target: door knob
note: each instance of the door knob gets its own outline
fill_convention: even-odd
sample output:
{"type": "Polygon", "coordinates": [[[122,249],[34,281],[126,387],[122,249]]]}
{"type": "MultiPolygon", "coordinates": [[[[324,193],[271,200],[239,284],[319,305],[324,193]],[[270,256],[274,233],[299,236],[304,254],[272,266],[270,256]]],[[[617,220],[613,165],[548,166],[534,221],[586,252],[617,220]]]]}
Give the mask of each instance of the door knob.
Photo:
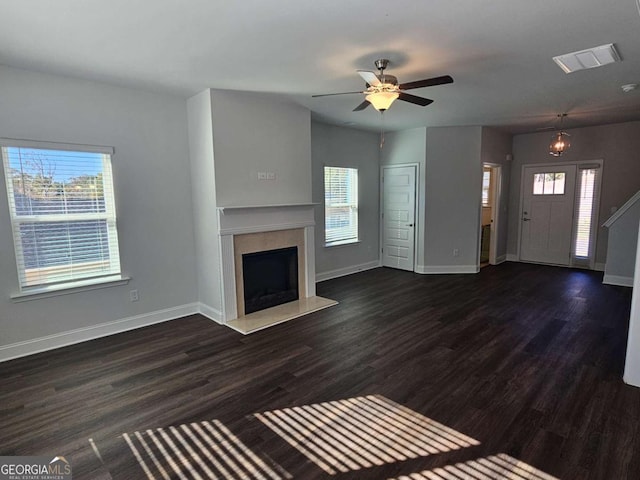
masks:
{"type": "Polygon", "coordinates": [[[525,221],[530,221],[530,219],[528,218],[524,218],[523,216],[522,220],[525,221]]]}
{"type": "Polygon", "coordinates": [[[412,227],[414,226],[413,222],[412,224],[408,224],[405,226],[412,227]]]}

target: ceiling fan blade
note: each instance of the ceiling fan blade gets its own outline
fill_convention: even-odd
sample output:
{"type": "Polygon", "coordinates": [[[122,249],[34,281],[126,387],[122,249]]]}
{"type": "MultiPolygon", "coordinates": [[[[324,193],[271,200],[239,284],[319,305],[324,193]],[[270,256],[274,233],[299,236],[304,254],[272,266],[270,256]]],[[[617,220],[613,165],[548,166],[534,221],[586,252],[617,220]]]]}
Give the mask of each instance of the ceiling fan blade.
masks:
{"type": "Polygon", "coordinates": [[[321,97],[332,96],[341,95],[354,94],[358,93],[361,94],[362,92],[362,90],[359,91],[349,92],[334,93],[326,94],[322,94],[312,95],[312,98],[321,97]]]}
{"type": "Polygon", "coordinates": [[[371,71],[359,70],[356,72],[364,79],[367,84],[373,86],[377,86],[381,85],[380,79],[378,77],[375,73],[371,71]]]}
{"type": "Polygon", "coordinates": [[[433,100],[416,96],[402,92],[400,92],[398,99],[411,103],[422,106],[426,106],[434,102],[433,100]]]}
{"type": "Polygon", "coordinates": [[[354,109],[353,111],[361,111],[367,108],[370,104],[370,102],[366,100],[365,100],[354,109]]]}
{"type": "Polygon", "coordinates": [[[406,90],[427,87],[445,84],[453,83],[453,78],[448,75],[421,80],[405,83],[398,86],[402,90],[406,90]]]}

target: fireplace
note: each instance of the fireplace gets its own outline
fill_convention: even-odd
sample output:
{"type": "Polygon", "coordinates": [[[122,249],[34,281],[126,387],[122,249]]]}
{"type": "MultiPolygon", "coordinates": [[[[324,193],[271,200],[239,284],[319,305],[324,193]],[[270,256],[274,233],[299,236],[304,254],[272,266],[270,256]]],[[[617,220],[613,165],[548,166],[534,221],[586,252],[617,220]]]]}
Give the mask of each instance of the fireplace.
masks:
{"type": "MultiPolygon", "coordinates": [[[[245,296],[245,287],[254,288],[257,281],[257,289],[261,288],[261,283],[267,270],[278,270],[282,273],[286,271],[289,277],[293,274],[297,274],[297,281],[290,280],[290,285],[296,285],[297,293],[296,297],[281,303],[307,297],[305,250],[305,234],[304,229],[291,229],[287,230],[281,230],[233,235],[236,304],[237,308],[237,316],[243,316],[252,312],[246,310],[246,298],[253,296],[257,292],[245,296]],[[257,278],[249,282],[245,281],[245,261],[251,255],[255,255],[256,260],[263,265],[258,267],[257,278]],[[276,251],[280,255],[284,255],[283,251],[287,251],[288,261],[295,262],[295,267],[288,263],[285,268],[282,264],[277,267],[277,257],[270,260],[264,260],[263,254],[276,251]],[[266,266],[263,262],[267,262],[266,266]]],[[[262,308],[251,309],[254,313],[262,308]]],[[[285,290],[292,290],[290,286],[285,290]]]]}
{"type": "MultiPolygon", "coordinates": [[[[314,239],[314,204],[283,204],[277,205],[217,207],[221,283],[222,311],[208,308],[212,318],[220,318],[224,324],[243,334],[247,334],[335,305],[336,301],[316,296],[315,283],[314,239]],[[254,297],[250,292],[245,296],[245,288],[253,288],[255,281],[244,282],[246,260],[260,259],[262,253],[275,252],[287,252],[288,259],[280,265],[258,263],[258,278],[260,283],[266,271],[282,270],[290,285],[279,288],[287,293],[273,294],[284,303],[245,314],[245,299],[254,297]],[[290,300],[287,296],[296,296],[290,300]],[[298,290],[294,295],[291,290],[298,290]]],[[[263,286],[257,289],[268,290],[263,286]]],[[[249,312],[254,308],[249,305],[249,312]]]]}
{"type": "MultiPolygon", "coordinates": [[[[212,310],[212,316],[218,314],[224,324],[245,316],[245,306],[243,260],[243,255],[267,251],[297,247],[297,279],[298,301],[315,297],[314,226],[314,204],[290,204],[288,205],[275,205],[235,207],[218,207],[217,212],[221,274],[222,311],[218,313],[212,310]]],[[[258,311],[253,314],[260,316],[263,311],[258,311]]],[[[279,305],[276,309],[286,305],[279,305]]]]}
{"type": "Polygon", "coordinates": [[[242,254],[242,262],[244,301],[244,312],[248,314],[293,301],[298,300],[299,296],[298,281],[298,249],[296,245],[292,247],[242,254]]]}

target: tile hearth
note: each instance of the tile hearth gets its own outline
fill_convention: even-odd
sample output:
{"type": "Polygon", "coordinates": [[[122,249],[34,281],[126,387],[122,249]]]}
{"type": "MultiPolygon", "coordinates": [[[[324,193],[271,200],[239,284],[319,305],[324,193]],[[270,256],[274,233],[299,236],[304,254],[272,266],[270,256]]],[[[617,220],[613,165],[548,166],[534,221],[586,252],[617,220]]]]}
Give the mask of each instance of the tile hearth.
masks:
{"type": "Polygon", "coordinates": [[[317,296],[302,298],[298,300],[259,311],[228,321],[226,325],[231,328],[243,334],[249,334],[308,314],[337,304],[337,301],[317,296]]]}

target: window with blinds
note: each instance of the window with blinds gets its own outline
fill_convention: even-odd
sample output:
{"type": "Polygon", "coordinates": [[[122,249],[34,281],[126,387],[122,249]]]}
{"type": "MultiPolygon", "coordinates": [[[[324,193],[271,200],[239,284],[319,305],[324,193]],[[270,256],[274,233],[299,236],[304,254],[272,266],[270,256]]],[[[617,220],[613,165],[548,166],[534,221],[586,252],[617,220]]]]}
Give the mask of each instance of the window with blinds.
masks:
{"type": "Polygon", "coordinates": [[[69,284],[93,279],[97,282],[120,279],[120,267],[111,166],[112,148],[94,147],[9,140],[0,140],[11,219],[20,287],[23,292],[51,286],[62,288],[69,284]]]}
{"type": "Polygon", "coordinates": [[[482,206],[487,207],[491,206],[490,199],[491,174],[491,169],[484,166],[483,171],[482,194],[482,206]]]}
{"type": "Polygon", "coordinates": [[[358,170],[353,168],[333,167],[324,167],[325,211],[325,245],[328,246],[356,242],[358,241],[358,170]]]}
{"type": "Polygon", "coordinates": [[[579,189],[577,203],[577,219],[574,249],[576,258],[589,258],[591,254],[592,227],[594,212],[594,204],[596,192],[596,181],[598,170],[597,168],[583,168],[579,170],[578,182],[579,180],[579,189]]]}

